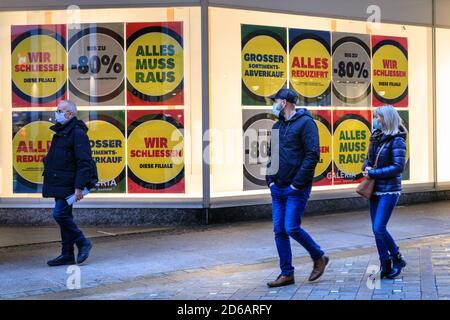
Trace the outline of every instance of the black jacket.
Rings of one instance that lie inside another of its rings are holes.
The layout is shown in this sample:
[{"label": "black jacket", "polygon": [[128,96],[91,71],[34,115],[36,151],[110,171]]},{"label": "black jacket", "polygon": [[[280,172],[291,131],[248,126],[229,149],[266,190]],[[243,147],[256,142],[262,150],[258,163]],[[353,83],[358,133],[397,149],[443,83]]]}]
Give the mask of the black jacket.
[{"label": "black jacket", "polygon": [[95,163],[92,158],[90,143],[87,134],[88,129],[84,122],[74,117],[66,123],[62,125],[58,123],[49,128],[56,132],[54,133],[50,149],[44,160],[44,170],[43,174],[44,178],[42,193],[44,197],[64,198],[74,193],[75,188],[80,189],[91,188],[97,183],[98,177]]},{"label": "black jacket", "polygon": [[400,132],[395,135],[385,135],[379,129],[373,131],[370,141],[368,157],[363,166],[363,171],[368,166],[373,167],[375,163],[376,157],[382,145],[386,143],[379,157],[377,168],[368,171],[369,177],[375,179],[375,192],[396,192],[401,191],[401,176],[405,167],[406,155],[406,141],[407,133],[404,127],[400,127]]},{"label": "black jacket", "polygon": [[277,186],[284,187],[292,184],[295,188],[302,189],[312,185],[315,168],[320,158],[320,148],[318,130],[317,126],[310,112],[303,108],[298,110],[289,120],[285,120],[281,114],[279,121],[275,123],[272,129],[272,134],[270,150],[270,160],[267,167],[266,181],[269,186],[274,181]]}]

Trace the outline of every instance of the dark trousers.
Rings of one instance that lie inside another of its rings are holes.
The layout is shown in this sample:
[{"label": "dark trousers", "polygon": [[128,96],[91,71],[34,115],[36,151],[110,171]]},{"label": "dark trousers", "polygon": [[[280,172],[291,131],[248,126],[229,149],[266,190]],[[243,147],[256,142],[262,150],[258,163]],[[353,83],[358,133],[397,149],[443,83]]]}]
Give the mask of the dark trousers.
[{"label": "dark trousers", "polygon": [[62,244],[62,255],[67,256],[74,255],[74,245],[76,244],[78,248],[86,243],[86,239],[81,231],[77,226],[74,221],[72,213],[72,206],[69,206],[64,198],[55,198],[55,207],[53,211],[53,216],[60,228]]}]

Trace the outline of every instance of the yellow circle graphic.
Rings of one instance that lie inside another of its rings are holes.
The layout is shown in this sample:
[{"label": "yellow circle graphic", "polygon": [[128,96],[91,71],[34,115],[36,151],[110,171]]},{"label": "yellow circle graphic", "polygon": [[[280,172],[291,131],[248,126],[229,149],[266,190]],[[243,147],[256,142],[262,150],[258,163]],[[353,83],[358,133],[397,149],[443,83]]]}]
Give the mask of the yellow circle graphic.
[{"label": "yellow circle graphic", "polygon": [[329,88],[331,81],[331,58],[329,53],[324,45],[318,41],[313,39],[306,39],[298,42],[290,51],[290,81],[293,88],[301,95],[308,98],[314,98],[320,96]]},{"label": "yellow circle graphic", "polygon": [[67,76],[66,71],[66,51],[63,45],[54,38],[48,35],[33,35],[20,42],[14,49],[11,56],[12,80],[17,88],[27,96],[35,98],[43,98],[51,96],[57,93],[65,85]]},{"label": "yellow circle graphic", "polygon": [[284,86],[287,78],[286,71],[287,67],[286,56],[286,52],[282,45],[277,40],[270,36],[264,35],[260,35],[253,38],[247,42],[242,51],[242,80],[249,91],[258,96],[263,97],[268,97],[274,94]]},{"label": "yellow circle graphic", "polygon": [[369,145],[370,137],[370,131],[366,124],[356,119],[349,119],[340,123],[334,132],[333,141],[334,146],[333,151],[336,166],[337,166],[340,171],[349,176],[357,175],[361,173],[362,169],[362,165],[365,161]]},{"label": "yellow circle graphic", "polygon": [[330,165],[332,160],[332,137],[330,132],[328,128],[321,121],[315,120],[316,124],[317,124],[320,142],[320,159],[316,167],[314,177],[318,177],[322,175],[326,171]]},{"label": "yellow circle graphic", "polygon": [[87,127],[89,128],[88,135],[90,141],[93,159],[96,163],[99,177],[99,183],[110,182],[119,176],[125,167],[125,138],[121,131],[114,125],[105,121],[99,120],[86,122]]},{"label": "yellow circle graphic", "polygon": [[50,130],[51,122],[43,121],[36,121],[26,125],[19,130],[14,137],[12,142],[13,146],[13,166],[16,171],[22,178],[31,183],[42,184],[43,180],[42,174],[44,169],[43,159],[47,155],[53,136],[53,131]]},{"label": "yellow circle graphic", "polygon": [[168,182],[176,177],[184,169],[184,141],[182,132],[167,121],[159,120],[151,120],[143,123],[136,127],[131,133],[128,138],[128,165],[135,176],[146,183],[159,184]]},{"label": "yellow circle graphic", "polygon": [[136,90],[143,94],[151,96],[162,96],[173,92],[179,86],[183,79],[184,72],[183,55],[183,49],[177,40],[167,34],[159,32],[150,32],[140,36],[129,45],[127,52],[127,80]]},{"label": "yellow circle graphic", "polygon": [[372,61],[373,77],[373,88],[380,97],[391,100],[399,98],[404,93],[408,86],[408,62],[407,58],[399,48],[393,45],[385,45],[381,47],[374,53]]}]

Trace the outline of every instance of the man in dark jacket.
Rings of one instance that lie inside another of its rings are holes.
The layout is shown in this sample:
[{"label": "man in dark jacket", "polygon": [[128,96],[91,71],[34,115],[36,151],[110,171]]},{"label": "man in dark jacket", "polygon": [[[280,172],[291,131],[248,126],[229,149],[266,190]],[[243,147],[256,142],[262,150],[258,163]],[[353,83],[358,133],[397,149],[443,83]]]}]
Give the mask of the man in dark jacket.
[{"label": "man in dark jacket", "polygon": [[89,140],[87,134],[88,129],[82,121],[77,119],[77,108],[73,102],[66,100],[59,103],[55,112],[56,124],[51,127],[54,133],[50,149],[44,160],[44,181],[42,193],[44,197],[55,198],[55,207],[52,215],[60,227],[62,242],[62,254],[56,258],[48,261],[48,266],[55,266],[71,264],[75,264],[74,245],[78,247],[77,263],[80,264],[86,260],[92,247],[92,243],[87,239],[75,224],[72,213],[72,205],[67,204],[66,197],[75,193],[76,201],[80,201],[83,197],[83,189],[93,187],[97,181],[97,171],[93,160]]},{"label": "man in dark jacket", "polygon": [[274,97],[273,112],[280,120],[273,125],[271,144],[271,157],[267,170],[266,180],[271,192],[273,205],[272,206],[275,240],[280,260],[281,273],[276,280],[266,284],[270,287],[278,287],[295,283],[294,272],[290,242],[290,236],[303,246],[309,253],[314,263],[313,270],[310,275],[309,281],[317,280],[323,274],[328,263],[329,259],[306,231],[300,227],[305,208],[311,192],[315,168],[320,158],[320,151],[318,131],[317,126],[309,111],[303,108],[296,110],[295,106],[298,96],[292,89],[281,89]]}]

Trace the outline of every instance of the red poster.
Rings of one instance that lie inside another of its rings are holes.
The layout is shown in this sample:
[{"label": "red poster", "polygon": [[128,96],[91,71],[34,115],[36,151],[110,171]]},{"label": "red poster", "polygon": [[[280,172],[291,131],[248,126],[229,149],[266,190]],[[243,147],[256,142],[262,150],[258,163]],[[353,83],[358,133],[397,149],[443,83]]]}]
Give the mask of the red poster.
[{"label": "red poster", "polygon": [[368,110],[357,111],[351,110],[335,110],[333,113],[334,126],[333,124],[333,140],[334,184],[346,184],[357,183],[361,181],[363,177],[362,172],[362,167],[367,155],[369,145],[371,130],[371,112]]},{"label": "red poster", "polygon": [[373,98],[373,106],[390,105],[397,107],[408,107],[408,53],[407,38],[399,37],[372,36],[372,68]]},{"label": "red poster", "polygon": [[332,185],[332,130],[331,111],[325,110],[310,110],[316,122],[318,128],[320,143],[320,158],[319,162],[316,167],[314,177],[314,181],[313,186],[317,186]]},{"label": "red poster", "polygon": [[127,67],[127,105],[133,106],[140,105],[184,105],[184,67],[183,22],[161,22],[159,23],[127,23],[126,27]]},{"label": "red poster", "polygon": [[128,193],[185,193],[185,188],[184,175],[185,171],[184,164],[184,123],[183,110],[153,110],[151,111],[128,111],[127,114],[127,148],[128,166],[127,170],[128,176]]},{"label": "red poster", "polygon": [[56,106],[59,101],[66,99],[67,83],[66,25],[30,25],[26,26],[11,26],[11,67],[12,89],[12,107],[49,107]]}]

